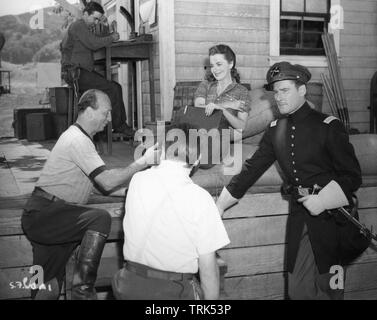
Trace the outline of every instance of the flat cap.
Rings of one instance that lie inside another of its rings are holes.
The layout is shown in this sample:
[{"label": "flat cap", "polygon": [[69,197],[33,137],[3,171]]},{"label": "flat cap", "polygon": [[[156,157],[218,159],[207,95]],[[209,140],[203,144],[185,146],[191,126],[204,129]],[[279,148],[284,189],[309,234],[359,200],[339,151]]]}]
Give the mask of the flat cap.
[{"label": "flat cap", "polygon": [[280,62],[274,64],[268,71],[266,77],[269,86],[275,82],[285,80],[297,80],[306,83],[311,79],[311,74],[307,68],[303,66],[297,64],[293,65],[288,62],[284,61]]}]

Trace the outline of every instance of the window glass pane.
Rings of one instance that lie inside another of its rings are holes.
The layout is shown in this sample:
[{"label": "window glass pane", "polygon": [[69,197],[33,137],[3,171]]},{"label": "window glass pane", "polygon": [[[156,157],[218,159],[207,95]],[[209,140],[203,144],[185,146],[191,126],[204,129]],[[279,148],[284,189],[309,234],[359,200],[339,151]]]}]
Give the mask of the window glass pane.
[{"label": "window glass pane", "polygon": [[315,13],[322,13],[326,14],[327,12],[327,0],[306,0],[306,12]]},{"label": "window glass pane", "polygon": [[321,34],[323,33],[324,27],[324,22],[318,21],[304,21],[303,45],[306,48],[323,48],[323,42],[322,44]]},{"label": "window glass pane", "polygon": [[304,12],[304,0],[282,0],[281,3],[281,11],[285,11],[300,12]]},{"label": "window glass pane", "polygon": [[305,18],[304,23],[304,31],[307,32],[314,32],[323,33],[324,31],[324,23],[323,21],[307,20]]},{"label": "window glass pane", "polygon": [[303,46],[306,48],[323,48],[322,40],[321,38],[321,34],[315,33],[306,33],[306,31],[303,35]]},{"label": "window glass pane", "polygon": [[296,20],[282,19],[280,22],[280,45],[281,47],[298,48],[300,47],[300,38],[301,22],[300,20]]}]

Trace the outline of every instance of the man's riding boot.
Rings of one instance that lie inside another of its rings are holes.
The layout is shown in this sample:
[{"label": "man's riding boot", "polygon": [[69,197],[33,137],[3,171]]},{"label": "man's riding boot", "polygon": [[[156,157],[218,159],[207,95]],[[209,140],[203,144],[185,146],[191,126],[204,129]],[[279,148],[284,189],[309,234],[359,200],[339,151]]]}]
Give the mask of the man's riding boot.
[{"label": "man's riding boot", "polygon": [[107,235],[101,233],[96,231],[88,230],[85,234],[78,251],[75,268],[72,286],[72,300],[97,300],[97,295],[94,287],[97,275],[97,271],[100,261],[103,249],[106,241]]}]

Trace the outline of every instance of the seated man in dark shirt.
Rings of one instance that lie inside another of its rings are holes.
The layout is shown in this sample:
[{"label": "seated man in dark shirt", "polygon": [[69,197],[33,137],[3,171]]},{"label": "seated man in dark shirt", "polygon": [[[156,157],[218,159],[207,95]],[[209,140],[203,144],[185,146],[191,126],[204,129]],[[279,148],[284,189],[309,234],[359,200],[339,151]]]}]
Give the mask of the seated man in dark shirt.
[{"label": "seated man in dark shirt", "polygon": [[110,97],[112,108],[112,125],[115,133],[124,133],[127,137],[132,137],[134,133],[132,128],[129,127],[126,122],[126,116],[121,86],[116,81],[110,81],[106,79],[94,70],[93,52],[103,47],[109,46],[114,41],[119,40],[119,34],[115,32],[107,36],[100,37],[91,32],[90,28],[92,27],[102,18],[104,11],[101,5],[95,2],[89,2],[83,11],[83,16],[71,24],[61,43],[62,59],[62,68],[64,73],[70,69],[78,69],[78,85],[80,93],[90,89],[97,89],[106,93]]}]

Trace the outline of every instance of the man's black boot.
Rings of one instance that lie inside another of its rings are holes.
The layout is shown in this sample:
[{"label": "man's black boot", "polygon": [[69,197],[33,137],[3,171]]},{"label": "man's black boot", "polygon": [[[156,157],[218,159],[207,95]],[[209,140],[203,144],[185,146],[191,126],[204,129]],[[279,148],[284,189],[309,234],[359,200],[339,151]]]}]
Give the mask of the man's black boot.
[{"label": "man's black boot", "polygon": [[101,233],[96,231],[88,230],[85,234],[78,251],[75,268],[72,286],[72,300],[97,300],[97,295],[94,287],[97,275],[97,271],[100,261],[104,246],[106,241],[107,235]]}]

